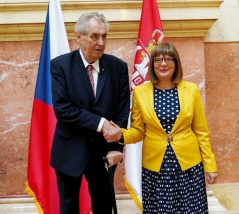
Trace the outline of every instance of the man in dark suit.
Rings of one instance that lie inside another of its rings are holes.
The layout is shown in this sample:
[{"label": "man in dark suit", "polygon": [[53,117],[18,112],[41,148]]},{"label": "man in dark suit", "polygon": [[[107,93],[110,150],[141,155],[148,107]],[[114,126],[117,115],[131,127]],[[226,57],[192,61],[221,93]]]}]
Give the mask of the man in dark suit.
[{"label": "man in dark suit", "polygon": [[[110,163],[115,171],[116,166],[122,159],[122,155],[123,147],[116,142],[112,144],[108,144],[103,137],[103,133],[109,133],[117,139],[117,134],[115,130],[111,125],[109,121],[114,121],[119,127],[126,127],[129,113],[129,81],[127,64],[121,60],[111,55],[105,54],[106,40],[109,24],[103,15],[95,12],[83,14],[79,19],[75,26],[75,30],[76,40],[80,47],[79,49],[64,55],[57,57],[51,61],[52,93],[54,110],[57,120],[56,128],[51,153],[51,165],[56,171],[58,189],[60,198],[60,214],[79,214],[79,191],[83,174],[84,174],[87,180],[92,203],[92,210],[94,214],[111,214],[112,210],[110,184],[108,173],[102,157],[107,156]],[[93,69],[88,76],[87,69],[88,65],[92,65]]]}]

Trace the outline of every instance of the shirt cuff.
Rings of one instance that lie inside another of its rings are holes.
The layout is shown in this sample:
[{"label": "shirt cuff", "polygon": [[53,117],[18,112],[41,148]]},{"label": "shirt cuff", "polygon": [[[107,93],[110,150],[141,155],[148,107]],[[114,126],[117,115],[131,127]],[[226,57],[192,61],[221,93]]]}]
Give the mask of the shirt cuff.
[{"label": "shirt cuff", "polygon": [[101,132],[101,130],[103,126],[105,119],[106,118],[101,118],[100,122],[97,129],[97,132]]}]

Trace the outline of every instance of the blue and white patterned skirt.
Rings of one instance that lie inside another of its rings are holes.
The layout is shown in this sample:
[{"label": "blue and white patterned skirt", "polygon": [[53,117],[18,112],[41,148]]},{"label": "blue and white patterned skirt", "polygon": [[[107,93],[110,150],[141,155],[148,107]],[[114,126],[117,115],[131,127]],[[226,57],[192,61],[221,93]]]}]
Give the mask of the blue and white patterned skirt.
[{"label": "blue and white patterned skirt", "polygon": [[202,163],[199,164],[185,171],[182,171],[174,152],[169,142],[167,148],[163,162],[159,173],[151,171],[147,169],[143,168],[142,171],[142,186],[143,208],[143,214],[208,214],[208,206],[205,181],[203,167]]}]

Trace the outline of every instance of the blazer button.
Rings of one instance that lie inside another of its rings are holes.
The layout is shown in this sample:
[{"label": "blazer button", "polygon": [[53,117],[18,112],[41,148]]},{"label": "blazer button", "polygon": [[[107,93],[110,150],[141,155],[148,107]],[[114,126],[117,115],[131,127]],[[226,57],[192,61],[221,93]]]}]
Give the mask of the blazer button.
[{"label": "blazer button", "polygon": [[173,141],[173,137],[172,136],[168,136],[167,138],[167,142],[169,142]]},{"label": "blazer button", "polygon": [[95,140],[95,138],[91,137],[90,137],[89,141],[92,142],[96,141]]}]

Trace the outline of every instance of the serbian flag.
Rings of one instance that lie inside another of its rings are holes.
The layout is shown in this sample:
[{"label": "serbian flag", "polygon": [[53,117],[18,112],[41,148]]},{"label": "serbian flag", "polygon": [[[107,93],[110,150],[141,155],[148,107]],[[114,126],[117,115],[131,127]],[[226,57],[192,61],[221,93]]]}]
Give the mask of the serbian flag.
[{"label": "serbian flag", "polygon": [[[131,98],[131,108],[132,106],[132,96],[134,87],[141,84],[145,83],[148,79],[148,70],[150,55],[151,51],[155,48],[156,45],[165,41],[164,35],[159,12],[156,0],[143,0],[143,4],[142,8],[141,17],[138,36],[134,66],[134,70],[132,76],[131,88],[130,92]],[[125,146],[125,185],[136,204],[142,211],[142,190],[141,185],[142,163],[141,165],[142,157],[142,142],[138,142],[137,144],[129,144]]]},{"label": "serbian flag", "polygon": [[[51,89],[50,64],[50,60],[62,54],[68,53],[70,51],[59,0],[50,0],[49,2],[43,39],[40,60],[33,104],[30,132],[28,166],[27,174],[26,191],[29,195],[34,197],[37,209],[40,214],[52,214],[59,213],[59,199],[56,181],[56,178],[54,169],[50,167],[50,154],[53,136],[55,131],[56,119],[53,111]],[[91,200],[88,191],[88,186],[86,180],[83,179],[82,187],[79,194],[81,195],[80,208],[80,213],[85,214],[91,213]]]}]

